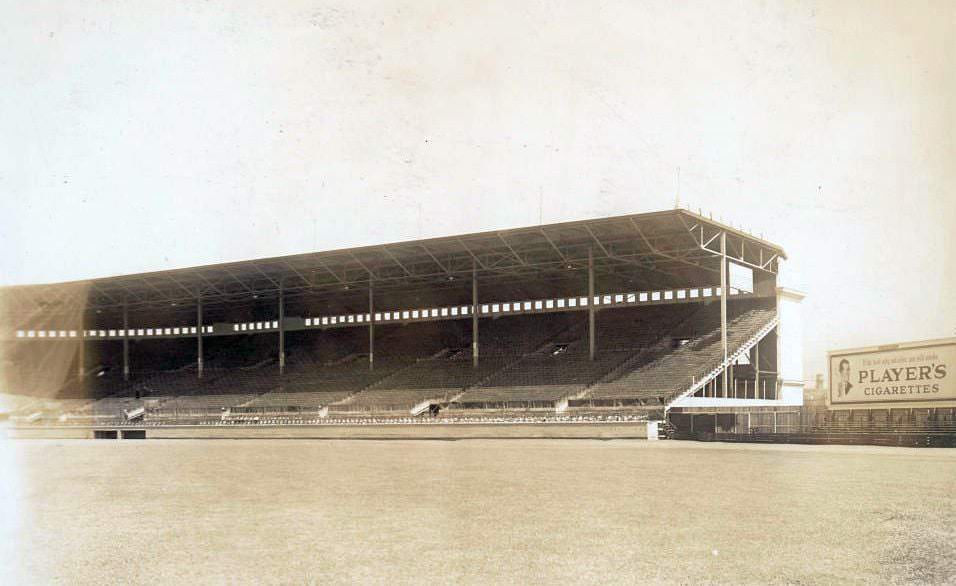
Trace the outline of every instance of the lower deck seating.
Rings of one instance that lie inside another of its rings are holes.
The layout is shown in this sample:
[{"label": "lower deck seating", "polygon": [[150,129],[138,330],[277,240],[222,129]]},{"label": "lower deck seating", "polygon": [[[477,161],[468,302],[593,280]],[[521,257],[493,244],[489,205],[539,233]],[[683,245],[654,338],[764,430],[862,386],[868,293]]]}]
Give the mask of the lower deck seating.
[{"label": "lower deck seating", "polygon": [[[715,326],[712,319],[714,310],[710,309],[702,317],[707,329],[689,338],[678,338],[673,341],[680,344],[673,348],[666,343],[650,351],[630,370],[622,373],[617,378],[595,384],[579,402],[590,406],[623,404],[630,400],[662,402],[683,388],[690,387],[692,383],[718,364],[722,357],[719,320]],[[728,322],[728,347],[733,350],[739,347],[775,316],[772,309],[757,307],[741,313]]]},{"label": "lower deck seating", "polygon": [[457,399],[455,407],[480,407],[495,404],[522,402],[536,403],[557,401],[582,392],[587,385],[625,360],[630,354],[626,352],[605,352],[591,361],[587,354],[537,355],[526,357],[498,373],[485,383],[469,389]]},{"label": "lower deck seating", "polygon": [[351,395],[351,391],[345,390],[314,391],[308,390],[297,390],[293,387],[288,390],[270,392],[256,397],[252,400],[238,406],[236,411],[247,413],[286,411],[318,411],[324,407],[345,399]]},{"label": "lower deck seating", "polygon": [[421,403],[428,402],[442,403],[448,401],[456,390],[447,388],[423,388],[419,389],[403,389],[399,390],[383,389],[364,391],[353,400],[335,404],[330,407],[330,413],[370,412],[381,411],[408,411]]},{"label": "lower deck seating", "polygon": [[526,355],[480,384],[470,388],[449,407],[455,409],[482,409],[495,406],[514,406],[524,403],[530,406],[555,408],[563,400],[574,398],[586,392],[589,386],[629,364],[674,328],[692,318],[701,308],[694,306],[666,306],[603,312],[596,321],[596,330],[600,333],[597,353],[592,360],[589,354],[587,325],[580,321],[554,338],[551,342]]},{"label": "lower deck seating", "polygon": [[222,411],[250,401],[256,398],[256,394],[205,394],[201,395],[188,395],[178,396],[165,401],[158,407],[158,411],[171,412],[212,411]]},{"label": "lower deck seating", "polygon": [[477,368],[473,366],[470,356],[453,355],[452,358],[440,357],[420,360],[367,388],[350,400],[332,406],[329,410],[338,412],[410,410],[424,402],[444,403],[458,396],[467,387],[497,372],[513,361],[515,357],[493,356],[482,359]]}]

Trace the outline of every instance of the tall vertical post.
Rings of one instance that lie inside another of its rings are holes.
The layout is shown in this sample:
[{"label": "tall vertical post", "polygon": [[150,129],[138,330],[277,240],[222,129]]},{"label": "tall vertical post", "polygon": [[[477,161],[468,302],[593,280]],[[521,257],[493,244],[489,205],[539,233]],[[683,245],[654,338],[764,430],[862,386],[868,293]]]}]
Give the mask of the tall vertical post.
[{"label": "tall vertical post", "polygon": [[79,343],[78,351],[77,374],[78,378],[82,379],[85,373],[85,345],[86,329],[85,310],[81,308],[80,312],[79,329],[78,333]]},{"label": "tall vertical post", "polygon": [[373,288],[372,281],[370,277],[368,291],[368,335],[369,357],[369,370],[373,370],[374,366],[374,311]]},{"label": "tall vertical post", "polygon": [[475,261],[473,259],[472,290],[472,356],[473,368],[477,368],[479,359],[478,332],[478,315],[479,311],[478,300],[477,274]]},{"label": "tall vertical post", "polygon": [[123,375],[124,381],[128,381],[130,373],[129,362],[129,341],[128,318],[128,310],[126,302],[124,300],[123,311]]},{"label": "tall vertical post", "polygon": [[733,397],[736,398],[736,381],[734,371],[735,366],[732,362],[728,367],[729,373],[729,379],[728,384],[731,389],[733,393]]},{"label": "tall vertical post", "polygon": [[203,328],[202,305],[201,294],[197,296],[197,378],[202,378],[203,372]]},{"label": "tall vertical post", "polygon": [[592,362],[595,357],[595,330],[594,283],[593,248],[589,248],[588,255],[588,331],[589,353],[589,358]]},{"label": "tall vertical post", "polygon": [[[726,232],[721,232],[720,245],[721,254],[720,258],[721,266],[720,270],[721,286],[720,306],[721,326],[721,340],[723,359],[725,365],[728,357],[727,324],[727,299],[728,295],[727,276],[726,237]],[[727,397],[728,393],[728,382],[727,369],[725,368],[722,378],[722,391],[723,397]]]},{"label": "tall vertical post", "polygon": [[278,307],[278,346],[279,372],[280,376],[284,374],[285,364],[285,357],[284,320],[284,290],[282,280],[280,279],[279,284]]},{"label": "tall vertical post", "polygon": [[755,392],[754,390],[755,399],[758,398],[759,391],[760,385],[760,355],[759,351],[760,345],[760,340],[758,340],[754,347],[754,354],[755,382]]}]

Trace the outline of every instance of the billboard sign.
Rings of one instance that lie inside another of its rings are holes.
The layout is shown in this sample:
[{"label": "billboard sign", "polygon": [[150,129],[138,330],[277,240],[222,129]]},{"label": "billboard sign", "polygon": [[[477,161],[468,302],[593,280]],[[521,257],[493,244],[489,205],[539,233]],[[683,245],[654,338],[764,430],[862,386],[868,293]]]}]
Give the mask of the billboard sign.
[{"label": "billboard sign", "polygon": [[835,352],[829,354],[830,404],[834,406],[875,403],[902,403],[936,401],[956,401],[956,340],[951,341],[919,344],[902,344],[897,346]]}]

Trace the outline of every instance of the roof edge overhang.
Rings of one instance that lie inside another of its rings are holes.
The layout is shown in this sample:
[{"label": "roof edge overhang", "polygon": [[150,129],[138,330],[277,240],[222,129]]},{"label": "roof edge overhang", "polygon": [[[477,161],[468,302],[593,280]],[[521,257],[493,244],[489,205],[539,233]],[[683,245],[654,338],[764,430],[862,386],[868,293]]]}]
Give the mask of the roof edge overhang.
[{"label": "roof edge overhang", "polygon": [[[28,298],[64,297],[69,292],[92,292],[86,307],[114,307],[127,304],[123,297],[130,292],[132,305],[142,306],[202,296],[225,301],[237,294],[275,293],[286,283],[287,290],[322,289],[370,281],[399,284],[403,270],[407,286],[421,286],[427,279],[448,275],[464,275],[474,271],[481,275],[532,278],[535,274],[558,267],[581,268],[593,251],[595,265],[627,267],[633,270],[656,271],[686,281],[687,272],[713,270],[714,249],[706,245],[704,237],[723,231],[741,247],[759,248],[772,257],[787,258],[783,248],[758,236],[682,208],[668,210],[588,219],[362,246],[255,259],[54,283],[0,287],[3,297]],[[227,293],[214,285],[224,283],[235,290]]]},{"label": "roof edge overhang", "polygon": [[373,253],[389,248],[412,245],[432,245],[453,240],[467,240],[495,236],[506,236],[546,229],[557,230],[582,226],[597,223],[607,223],[631,219],[648,220],[657,217],[681,215],[744,239],[750,240],[778,253],[782,259],[787,259],[787,255],[781,246],[749,233],[683,208],[670,210],[613,216],[497,230],[493,230],[456,235],[434,237],[425,239],[408,239],[379,244],[319,251],[210,264],[125,274],[69,281],[2,286],[0,289],[25,288],[43,286],[92,284],[117,279],[162,276],[179,272],[204,269],[235,268],[254,264],[289,260],[315,256]]}]

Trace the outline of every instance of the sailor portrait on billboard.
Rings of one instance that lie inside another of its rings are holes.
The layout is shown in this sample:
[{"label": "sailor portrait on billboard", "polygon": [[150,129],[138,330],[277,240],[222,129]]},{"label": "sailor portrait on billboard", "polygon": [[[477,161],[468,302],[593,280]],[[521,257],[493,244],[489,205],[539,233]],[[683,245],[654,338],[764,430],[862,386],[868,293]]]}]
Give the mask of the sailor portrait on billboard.
[{"label": "sailor portrait on billboard", "polygon": [[849,394],[853,386],[850,380],[850,362],[846,359],[842,359],[839,364],[839,375],[840,379],[837,385],[837,397],[840,398],[844,397]]}]

